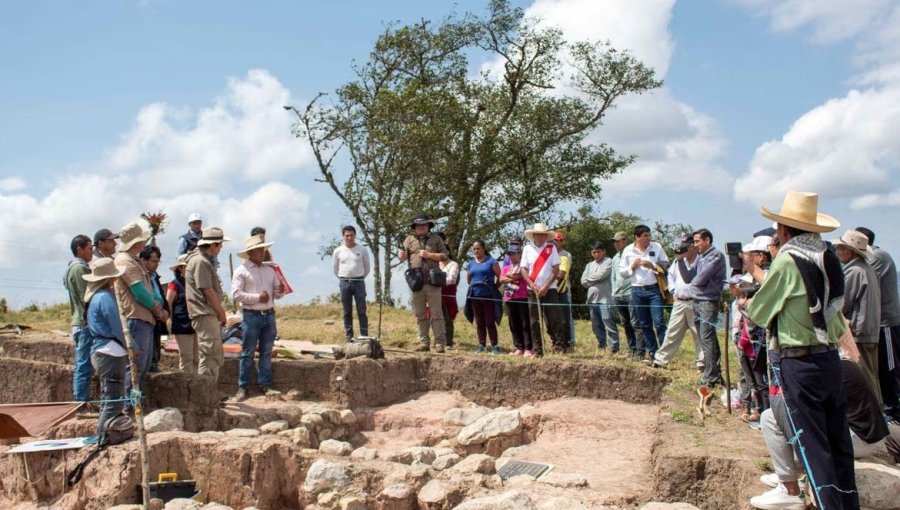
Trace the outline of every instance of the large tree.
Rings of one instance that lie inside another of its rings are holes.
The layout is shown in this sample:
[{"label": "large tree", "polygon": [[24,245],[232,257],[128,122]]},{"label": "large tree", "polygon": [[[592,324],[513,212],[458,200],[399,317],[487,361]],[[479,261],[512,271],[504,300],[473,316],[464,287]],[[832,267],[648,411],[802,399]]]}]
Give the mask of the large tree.
[{"label": "large tree", "polygon": [[[566,42],[558,28],[543,27],[504,0],[492,0],[486,16],[451,16],[437,24],[425,21],[408,26],[389,26],[377,41],[367,63],[353,66],[357,78],[339,88],[333,96],[319,95],[298,114],[296,133],[307,140],[318,162],[321,178],[350,211],[375,259],[377,297],[390,300],[390,276],[396,261],[393,257],[414,213],[430,213],[447,235],[453,252],[462,259],[472,238],[496,236],[511,226],[550,216],[565,204],[596,200],[600,196],[602,179],[622,171],[634,158],[617,154],[605,144],[587,142],[617,98],[630,93],[641,93],[660,86],[652,71],[626,52],[618,51],[605,42]],[[474,77],[469,59],[476,56],[494,64]]]}]

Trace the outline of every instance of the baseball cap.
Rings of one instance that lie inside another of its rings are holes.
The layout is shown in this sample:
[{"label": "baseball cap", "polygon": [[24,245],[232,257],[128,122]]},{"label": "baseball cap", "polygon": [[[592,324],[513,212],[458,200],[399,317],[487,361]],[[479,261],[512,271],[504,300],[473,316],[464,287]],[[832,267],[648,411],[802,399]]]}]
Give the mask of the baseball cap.
[{"label": "baseball cap", "polygon": [[768,247],[772,241],[772,237],[763,235],[755,237],[750,243],[746,244],[742,247],[742,251],[746,253],[757,252],[764,252],[768,251]]},{"label": "baseball cap", "polygon": [[677,243],[673,246],[673,250],[675,254],[682,254],[687,253],[688,249],[688,245],[684,243]]},{"label": "baseball cap", "polygon": [[94,235],[94,245],[97,245],[100,241],[112,239],[118,239],[119,235],[114,233],[108,229],[99,229]]},{"label": "baseball cap", "polygon": [[188,223],[191,223],[197,221],[203,222],[203,218],[201,214],[197,213],[191,213],[188,218]]},{"label": "baseball cap", "polygon": [[619,241],[628,239],[628,238],[627,234],[623,231],[619,231],[614,234],[613,239],[615,241]]},{"label": "baseball cap", "polygon": [[507,249],[506,252],[507,254],[514,253],[521,253],[522,249],[520,245],[518,244],[510,244]]}]

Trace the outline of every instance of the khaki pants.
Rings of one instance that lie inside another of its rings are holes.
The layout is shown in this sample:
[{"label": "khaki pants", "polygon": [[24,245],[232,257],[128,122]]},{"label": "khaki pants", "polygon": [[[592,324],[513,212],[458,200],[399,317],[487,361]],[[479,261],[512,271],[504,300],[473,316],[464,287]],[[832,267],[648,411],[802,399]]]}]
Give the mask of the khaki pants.
[{"label": "khaki pants", "polygon": [[198,338],[197,334],[173,334],[179,350],[179,368],[181,372],[192,374],[197,374],[199,362],[199,351]]},{"label": "khaki pants", "polygon": [[199,356],[198,375],[208,375],[217,381],[219,376],[219,372],[224,362],[224,352],[222,344],[221,328],[217,318],[211,315],[203,315],[191,319],[192,325],[197,335],[199,350]]},{"label": "khaki pants", "polygon": [[883,405],[878,374],[879,374],[878,353],[878,343],[856,343],[860,354],[860,358],[858,364],[865,375],[877,399],[879,406]]},{"label": "khaki pants", "polygon": [[[446,334],[445,323],[442,306],[441,288],[425,284],[422,290],[412,293],[412,303],[417,321],[418,329],[418,340],[426,346],[430,344],[428,331],[430,325],[434,336],[436,345],[446,345]],[[426,306],[430,309],[431,319],[430,322],[426,316]]]},{"label": "khaki pants", "polygon": [[696,354],[700,351],[698,333],[695,322],[695,317],[692,302],[683,300],[675,300],[670,316],[665,338],[660,348],[655,354],[655,359],[659,364],[666,365],[673,360],[682,343],[684,338],[689,331],[692,335],[695,347],[695,359],[704,359]]}]

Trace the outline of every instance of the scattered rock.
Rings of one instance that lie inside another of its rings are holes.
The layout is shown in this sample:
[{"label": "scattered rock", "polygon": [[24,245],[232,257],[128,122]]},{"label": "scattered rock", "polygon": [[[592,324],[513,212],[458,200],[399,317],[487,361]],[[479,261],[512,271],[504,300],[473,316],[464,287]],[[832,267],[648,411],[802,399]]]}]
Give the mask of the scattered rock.
[{"label": "scattered rock", "polygon": [[142,510],[142,505],[136,504],[123,504],[110,507],[106,510]]},{"label": "scattered rock", "polygon": [[269,402],[276,402],[284,400],[283,393],[277,390],[269,389],[265,394],[265,400]]},{"label": "scattered rock", "polygon": [[522,421],[521,414],[516,410],[510,411],[494,411],[479,418],[461,430],[457,437],[459,443],[463,445],[483,444],[489,440],[497,437],[513,435],[519,433],[522,429]]},{"label": "scattered rock", "polygon": [[514,447],[508,448],[501,453],[501,457],[508,458],[514,458],[524,450],[525,446],[518,446]]},{"label": "scattered rock", "polygon": [[203,505],[195,500],[187,498],[176,498],[168,501],[165,505],[165,510],[199,510]]},{"label": "scattered rock", "polygon": [[352,444],[346,442],[329,439],[328,440],[322,441],[319,446],[319,451],[324,454],[338,456],[345,456],[350,455],[353,450]]},{"label": "scattered rock", "polygon": [[232,508],[222,504],[211,502],[199,508],[202,510],[233,510]]},{"label": "scattered rock", "polygon": [[541,476],[541,477],[536,480],[541,483],[557,487],[564,488],[587,487],[588,485],[587,479],[581,475],[552,471]]},{"label": "scattered rock", "polygon": [[258,430],[263,434],[275,434],[289,429],[289,423],[285,420],[279,420],[271,422],[262,425]]},{"label": "scattered rock", "polygon": [[409,484],[403,483],[397,483],[386,486],[376,497],[376,505],[379,510],[413,510],[417,508],[415,491]]},{"label": "scattered rock", "polygon": [[364,447],[360,447],[355,450],[350,454],[350,458],[356,460],[374,460],[377,456],[377,450],[375,449]]},{"label": "scattered rock", "polygon": [[584,504],[581,500],[564,497],[557,497],[544,500],[539,502],[538,510],[617,510],[616,508],[604,506],[600,507],[593,506],[589,507]]},{"label": "scattered rock", "polygon": [[322,428],[317,432],[317,437],[320,442],[323,441],[334,438],[335,436],[330,428]]},{"label": "scattered rock", "polygon": [[334,409],[324,409],[318,413],[325,421],[331,424],[335,425],[339,425],[341,422],[341,416],[340,412]]},{"label": "scattered rock", "polygon": [[510,491],[499,495],[478,498],[467,501],[456,507],[455,510],[538,510],[534,502],[526,493],[519,491]]},{"label": "scattered rock", "polygon": [[149,413],[144,418],[144,425],[145,431],[149,433],[173,431],[180,431],[184,429],[184,419],[182,414],[178,408],[168,407],[167,408],[159,409]]},{"label": "scattered rock", "polygon": [[408,466],[400,464],[395,464],[393,470],[384,477],[383,482],[383,486],[399,483],[406,483],[412,486],[416,490],[422,486],[426,482],[429,477],[429,472],[427,468],[419,466]]},{"label": "scattered rock", "polygon": [[356,416],[350,409],[346,409],[339,412],[339,423],[346,425],[352,425],[356,423]]},{"label": "scattered rock", "polygon": [[669,503],[661,502],[650,502],[640,508],[639,510],[700,510],[698,507],[684,502]]},{"label": "scattered rock", "polygon": [[456,487],[446,482],[432,479],[419,490],[417,498],[421,510],[449,510],[459,503],[462,497],[462,492]]},{"label": "scattered rock", "polygon": [[275,410],[280,420],[288,421],[289,427],[295,427],[300,424],[303,413],[301,407],[294,405],[286,405]]},{"label": "scattered rock", "polygon": [[339,499],[339,495],[334,492],[325,492],[318,495],[317,500],[318,505],[326,508],[330,508],[335,507],[338,503]]},{"label": "scattered rock", "polygon": [[495,460],[490,456],[482,454],[474,454],[464,458],[452,467],[453,472],[463,474],[495,474]]},{"label": "scattered rock", "polygon": [[469,425],[475,421],[491,412],[491,409],[473,404],[472,406],[465,408],[454,408],[445,412],[443,416],[443,421],[450,425],[465,426]]},{"label": "scattered rock", "polygon": [[247,429],[240,428],[236,429],[232,429],[225,432],[225,435],[236,437],[245,437],[249,438],[256,437],[260,436],[260,431],[256,429]]},{"label": "scattered rock", "polygon": [[460,461],[461,457],[454,453],[450,453],[436,458],[431,464],[431,468],[441,471],[449,468],[454,466]]},{"label": "scattered rock", "polygon": [[325,320],[323,321],[325,325],[334,325],[335,323],[335,321],[333,320]]},{"label": "scattered rock", "polygon": [[900,494],[900,469],[895,468],[880,464],[865,462],[855,462],[855,473],[861,507],[874,510],[891,509],[897,508],[897,494]]},{"label": "scattered rock", "polygon": [[323,418],[319,414],[313,413],[305,413],[301,418],[300,424],[304,426],[310,430],[317,430],[324,426],[324,422]]},{"label": "scattered rock", "polygon": [[293,390],[289,390],[286,394],[286,398],[289,400],[294,401],[301,401],[303,400],[301,391],[296,389],[291,389]]},{"label": "scattered rock", "polygon": [[157,498],[149,499],[148,506],[148,510],[164,510],[165,506],[165,502],[161,499]]},{"label": "scattered rock", "polygon": [[435,453],[433,449],[429,447],[417,447],[409,447],[389,455],[386,460],[393,462],[399,462],[405,464],[413,464],[415,461],[429,466],[435,459]]},{"label": "scattered rock", "polygon": [[342,498],[339,502],[339,506],[340,510],[369,510],[368,506],[364,498],[357,496],[347,496],[349,497]]},{"label": "scattered rock", "polygon": [[280,436],[287,437],[292,443],[301,448],[309,448],[311,445],[311,439],[309,431],[304,427],[297,427],[299,428],[285,430],[277,433]]},{"label": "scattered rock", "polygon": [[349,485],[351,480],[350,472],[347,466],[328,461],[324,459],[318,459],[310,466],[303,487],[306,494],[315,495],[329,489],[338,489],[343,488]]},{"label": "scattered rock", "polygon": [[433,447],[434,453],[435,453],[435,457],[440,457],[445,455],[454,454],[456,453],[456,451],[449,447],[444,447]]}]

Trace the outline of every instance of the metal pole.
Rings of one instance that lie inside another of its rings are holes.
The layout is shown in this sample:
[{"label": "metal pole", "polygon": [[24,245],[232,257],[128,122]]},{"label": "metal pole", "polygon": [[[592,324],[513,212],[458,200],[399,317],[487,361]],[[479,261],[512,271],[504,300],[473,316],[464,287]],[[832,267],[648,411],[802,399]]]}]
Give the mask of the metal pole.
[{"label": "metal pole", "polygon": [[[142,473],[141,479],[142,495],[142,509],[149,510],[149,478],[150,474],[149,455],[143,419],[141,399],[136,399],[133,403],[137,432],[139,441]],[[133,347],[133,339],[124,313],[123,303],[117,296],[117,302],[119,310],[119,315],[127,345],[127,350],[129,362],[131,369],[132,393],[139,387],[139,377],[136,357]]]},{"label": "metal pole", "polygon": [[726,306],[725,315],[725,347],[724,351],[725,369],[725,379],[727,404],[726,408],[728,414],[731,414],[731,394],[729,352],[731,343],[731,326],[732,322],[730,306]]}]

